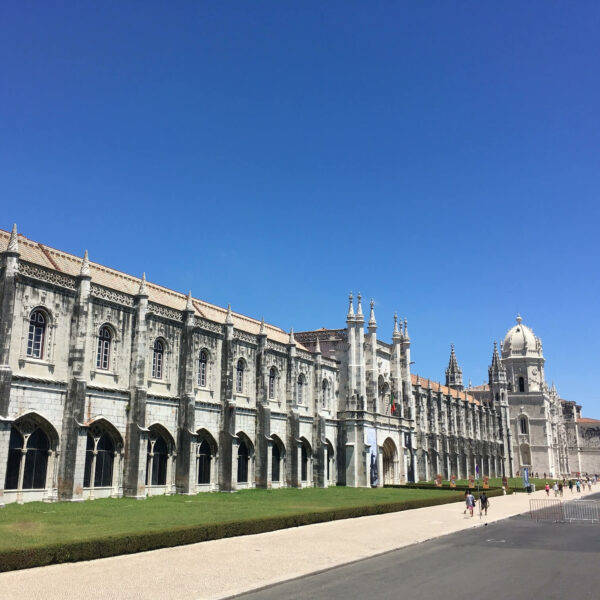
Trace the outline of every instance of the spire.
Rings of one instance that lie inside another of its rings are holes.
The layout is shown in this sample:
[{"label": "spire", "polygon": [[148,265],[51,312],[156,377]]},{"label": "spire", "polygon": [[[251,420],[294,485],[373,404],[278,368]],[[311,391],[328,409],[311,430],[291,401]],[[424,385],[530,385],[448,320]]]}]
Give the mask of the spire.
[{"label": "spire", "polygon": [[450,388],[455,389],[459,391],[463,390],[462,369],[458,365],[458,364],[454,349],[454,344],[451,344],[451,350],[449,363],[448,367],[445,372],[446,376],[446,386]]},{"label": "spire", "polygon": [[392,337],[393,341],[398,341],[401,339],[402,335],[398,327],[398,317],[396,312],[394,315],[394,326],[393,333]]},{"label": "spire", "polygon": [[360,293],[360,291],[357,296],[357,311],[356,316],[361,318],[363,317],[362,306],[362,297]]},{"label": "spire", "polygon": [[291,328],[290,331],[288,344],[291,345],[296,345],[296,342],[294,336],[293,328]]},{"label": "spire", "polygon": [[520,325],[523,319],[522,318],[520,314],[518,312],[516,319],[517,323]]},{"label": "spire", "polygon": [[349,297],[349,307],[347,316],[347,320],[353,320],[355,315],[354,314],[353,300],[353,296],[352,292],[350,292]]},{"label": "spire", "polygon": [[263,335],[262,336],[266,335],[266,331],[264,317],[261,320],[259,331],[259,335]]},{"label": "spire", "polygon": [[227,312],[225,322],[225,324],[229,325],[233,325],[232,313],[230,304],[228,304]]},{"label": "spire", "polygon": [[314,354],[322,354],[320,346],[319,338],[317,336],[316,343],[314,351]]},{"label": "spire", "polygon": [[405,340],[407,341],[411,340],[410,339],[408,331],[407,320],[408,319],[404,318],[404,330],[403,335]]},{"label": "spire", "polygon": [[506,370],[501,361],[500,356],[498,352],[497,342],[494,340],[494,346],[492,359],[492,363],[488,369],[489,381],[490,387],[494,384],[502,384],[506,383]]},{"label": "spire", "polygon": [[11,231],[10,237],[7,248],[7,252],[15,253],[19,253],[18,245],[17,226],[15,222]]},{"label": "spire", "polygon": [[146,283],[146,276],[144,271],[141,279],[139,288],[137,296],[148,296],[147,288]]},{"label": "spire", "polygon": [[491,364],[492,369],[498,369],[500,365],[500,359],[497,346],[497,342],[495,340],[494,342],[494,347],[492,361],[492,366]]},{"label": "spire", "polygon": [[90,277],[90,266],[88,257],[88,253],[87,248],[84,253],[84,255],[81,266],[80,272],[80,276],[85,277]]},{"label": "spire", "polygon": [[368,324],[369,327],[376,327],[377,325],[374,310],[374,301],[372,298],[370,301],[370,316]]},{"label": "spire", "polygon": [[194,307],[192,301],[192,297],[191,290],[190,290],[187,295],[185,311],[188,312],[194,312]]}]

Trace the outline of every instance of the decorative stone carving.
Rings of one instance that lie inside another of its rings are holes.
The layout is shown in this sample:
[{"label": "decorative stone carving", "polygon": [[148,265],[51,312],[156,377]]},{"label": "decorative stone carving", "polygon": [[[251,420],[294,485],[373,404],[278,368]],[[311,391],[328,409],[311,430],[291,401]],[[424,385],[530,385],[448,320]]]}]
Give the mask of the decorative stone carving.
[{"label": "decorative stone carving", "polygon": [[43,281],[61,287],[67,288],[72,290],[76,290],[76,279],[68,275],[51,270],[46,269],[42,267],[21,261],[19,264],[19,273],[24,276]]},{"label": "decorative stone carving", "polygon": [[148,311],[153,314],[157,316],[163,317],[168,319],[176,321],[181,322],[184,314],[180,311],[155,303],[149,302],[148,305]]},{"label": "decorative stone carving", "polygon": [[257,344],[257,340],[256,336],[240,330],[234,329],[233,337],[238,340],[252,344]]},{"label": "decorative stone carving", "polygon": [[126,294],[92,283],[90,287],[90,292],[91,296],[111,302],[127,306],[132,307],[134,303],[133,297]]}]

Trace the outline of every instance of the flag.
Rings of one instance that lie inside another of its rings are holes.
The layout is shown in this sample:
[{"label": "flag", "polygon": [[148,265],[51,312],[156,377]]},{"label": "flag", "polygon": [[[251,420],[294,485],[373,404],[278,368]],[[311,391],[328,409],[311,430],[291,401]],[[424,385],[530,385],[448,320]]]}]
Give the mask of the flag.
[{"label": "flag", "polygon": [[394,414],[396,409],[395,404],[394,394],[393,391],[390,395],[390,408],[392,416]]}]

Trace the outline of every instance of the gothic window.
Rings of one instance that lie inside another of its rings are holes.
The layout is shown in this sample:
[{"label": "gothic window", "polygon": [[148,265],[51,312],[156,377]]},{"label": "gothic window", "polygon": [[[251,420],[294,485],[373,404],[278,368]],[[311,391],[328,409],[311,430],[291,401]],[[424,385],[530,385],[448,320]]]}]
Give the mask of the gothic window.
[{"label": "gothic window", "polygon": [[114,458],[115,454],[115,445],[111,436],[106,432],[101,432],[99,437],[95,436],[91,431],[88,431],[87,445],[86,450],[86,459],[84,473],[84,487],[92,487],[92,481],[94,488],[101,487],[112,487]]},{"label": "gothic window", "polygon": [[275,399],[275,394],[277,374],[277,371],[275,367],[271,367],[269,372],[268,395],[269,399]]},{"label": "gothic window", "polygon": [[11,429],[5,483],[5,489],[44,489],[46,485],[46,473],[50,446],[48,438],[42,429],[35,427],[29,436],[24,436],[14,424]]},{"label": "gothic window", "polygon": [[239,359],[237,363],[236,372],[236,393],[243,393],[244,387],[244,373],[245,365],[243,360]]},{"label": "gothic window", "polygon": [[106,326],[102,326],[99,331],[97,355],[97,365],[96,363],[97,369],[108,370],[110,365],[110,354],[112,337],[110,329]]},{"label": "gothic window", "polygon": [[209,484],[211,475],[211,463],[212,455],[210,446],[207,440],[203,440],[199,445],[198,454],[198,476],[197,480],[198,484]]},{"label": "gothic window", "polygon": [[164,354],[164,343],[158,339],[154,342],[153,351],[152,374],[152,378],[157,379],[162,379],[163,374]]},{"label": "gothic window", "polygon": [[524,377],[519,377],[519,392],[525,392],[525,386]]},{"label": "gothic window", "polygon": [[207,374],[208,354],[205,350],[201,350],[199,358],[198,381],[198,385],[201,387],[206,387],[207,383]]},{"label": "gothic window", "polygon": [[332,469],[331,468],[333,463],[334,455],[334,451],[332,446],[330,442],[327,442],[327,470],[326,477],[328,482],[331,481],[332,477],[331,478],[332,472],[331,474]]},{"label": "gothic window", "polygon": [[305,378],[304,374],[300,374],[298,378],[297,385],[297,400],[298,404],[302,404],[304,402],[304,398]]},{"label": "gothic window", "polygon": [[308,478],[308,452],[305,444],[302,444],[301,451],[301,481],[306,482]]},{"label": "gothic window", "polygon": [[27,355],[33,358],[42,359],[43,357],[44,344],[47,321],[46,317],[42,311],[36,310],[30,315],[29,327],[27,351]]},{"label": "gothic window", "polygon": [[273,440],[272,451],[272,476],[271,478],[273,482],[280,482],[280,466],[281,454],[279,446],[277,442]]},{"label": "gothic window", "polygon": [[528,434],[528,425],[527,418],[525,417],[521,417],[519,421],[520,427],[520,433],[525,435]]},{"label": "gothic window", "polygon": [[325,378],[322,383],[322,405],[325,409],[329,408],[329,384],[328,382]]},{"label": "gothic window", "polygon": [[146,477],[147,485],[166,485],[167,475],[167,467],[169,454],[167,442],[161,434],[157,432],[153,432],[149,437],[147,451],[147,462]]},{"label": "gothic window", "polygon": [[237,479],[238,483],[248,483],[249,450],[247,445],[244,440],[240,440],[238,448]]}]

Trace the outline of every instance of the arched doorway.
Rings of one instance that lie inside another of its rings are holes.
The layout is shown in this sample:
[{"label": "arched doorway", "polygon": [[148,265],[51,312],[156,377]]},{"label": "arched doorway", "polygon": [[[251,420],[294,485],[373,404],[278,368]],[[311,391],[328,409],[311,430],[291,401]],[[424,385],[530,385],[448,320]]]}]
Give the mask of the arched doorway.
[{"label": "arched doorway", "polygon": [[333,446],[329,440],[326,440],[326,481],[327,485],[335,485],[335,454]]},{"label": "arched doorway", "polygon": [[272,435],[271,456],[271,482],[273,487],[280,487],[282,482],[282,462],[285,456],[285,449],[282,442],[277,435]]},{"label": "arched doorway", "polygon": [[197,432],[198,438],[196,449],[197,475],[197,487],[198,491],[208,491],[214,488],[216,477],[216,467],[217,445],[213,436],[205,429],[201,429]]},{"label": "arched doorway", "polygon": [[384,442],[382,449],[383,461],[383,479],[384,485],[396,483],[396,471],[397,453],[396,446],[390,438],[387,438]]}]

